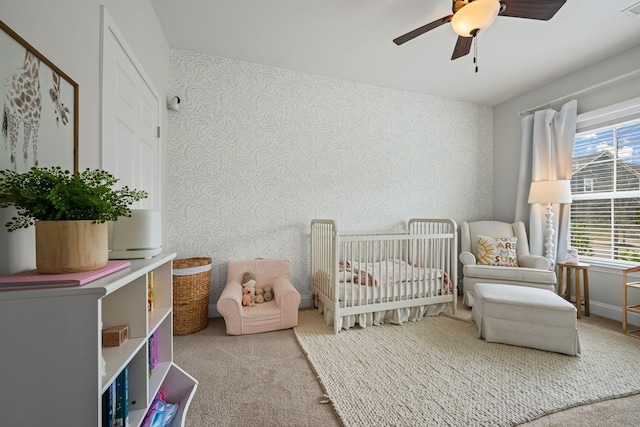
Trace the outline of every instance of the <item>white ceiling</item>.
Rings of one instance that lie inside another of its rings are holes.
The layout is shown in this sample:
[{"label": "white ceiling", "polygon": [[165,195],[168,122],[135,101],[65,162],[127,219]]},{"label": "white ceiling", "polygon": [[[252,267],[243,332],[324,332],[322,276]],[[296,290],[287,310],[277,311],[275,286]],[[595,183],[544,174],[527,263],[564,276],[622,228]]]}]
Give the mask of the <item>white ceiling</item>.
[{"label": "white ceiling", "polygon": [[171,47],[199,52],[352,81],[486,104],[495,105],[563,75],[640,44],[640,16],[630,17],[620,12],[640,0],[569,0],[550,21],[540,21],[499,16],[492,26],[478,35],[478,74],[474,72],[473,53],[455,61],[450,60],[457,36],[447,24],[397,47],[391,40],[407,32],[451,13],[451,0],[151,0]]}]

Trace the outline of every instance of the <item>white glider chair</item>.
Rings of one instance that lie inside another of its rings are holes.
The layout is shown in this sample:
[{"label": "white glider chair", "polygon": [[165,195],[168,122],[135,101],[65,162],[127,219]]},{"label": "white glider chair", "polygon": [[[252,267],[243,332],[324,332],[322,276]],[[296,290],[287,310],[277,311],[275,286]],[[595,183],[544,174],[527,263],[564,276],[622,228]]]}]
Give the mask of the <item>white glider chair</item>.
[{"label": "white glider chair", "polygon": [[474,284],[479,283],[510,284],[545,289],[555,292],[556,274],[552,271],[549,260],[544,257],[530,254],[528,240],[523,222],[508,223],[495,221],[479,221],[475,222],[461,222],[461,252],[459,258],[463,266],[463,303],[469,307],[474,305]]}]

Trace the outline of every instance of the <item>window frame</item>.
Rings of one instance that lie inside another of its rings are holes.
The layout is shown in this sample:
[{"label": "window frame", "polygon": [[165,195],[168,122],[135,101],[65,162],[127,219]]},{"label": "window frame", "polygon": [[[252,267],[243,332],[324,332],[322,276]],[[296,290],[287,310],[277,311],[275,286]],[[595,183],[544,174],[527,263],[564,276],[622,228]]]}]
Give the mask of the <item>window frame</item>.
[{"label": "window frame", "polygon": [[[599,109],[577,115],[576,135],[592,130],[600,130],[610,127],[620,127],[629,122],[633,122],[640,119],[640,97]],[[640,198],[640,185],[637,190],[620,192],[612,191],[594,193],[594,181],[591,182],[591,191],[586,193],[586,177],[583,183],[583,193],[572,194],[573,200],[597,200],[608,199],[612,201],[630,198]],[[609,267],[625,268],[639,264],[636,262],[580,255],[580,259],[591,264]],[[568,237],[569,240],[568,245],[571,246],[571,232]]]}]

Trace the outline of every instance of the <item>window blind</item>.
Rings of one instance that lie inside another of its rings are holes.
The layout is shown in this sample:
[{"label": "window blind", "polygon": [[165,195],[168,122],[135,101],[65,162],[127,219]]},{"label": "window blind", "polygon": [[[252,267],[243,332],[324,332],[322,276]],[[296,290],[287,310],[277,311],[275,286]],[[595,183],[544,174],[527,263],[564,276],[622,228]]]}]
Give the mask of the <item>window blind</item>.
[{"label": "window blind", "polygon": [[571,181],[573,202],[571,206],[571,246],[576,248],[581,256],[613,260],[640,262],[640,119],[634,119],[581,132],[576,135],[572,167],[572,177]]}]

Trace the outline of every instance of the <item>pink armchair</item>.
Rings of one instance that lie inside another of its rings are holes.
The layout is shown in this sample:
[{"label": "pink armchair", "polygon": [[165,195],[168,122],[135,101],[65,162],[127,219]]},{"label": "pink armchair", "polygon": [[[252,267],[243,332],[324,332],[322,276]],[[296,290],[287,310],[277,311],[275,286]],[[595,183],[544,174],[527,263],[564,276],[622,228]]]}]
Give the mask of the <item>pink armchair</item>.
[{"label": "pink armchair", "polygon": [[[230,335],[238,335],[251,334],[285,329],[297,326],[298,322],[298,312],[301,296],[290,281],[290,264],[288,259],[256,259],[248,261],[229,261],[227,283],[217,303],[217,309],[225,319],[226,327],[226,333]],[[256,288],[272,287],[273,301],[258,303],[252,306],[242,306],[242,280],[246,271],[252,273],[256,281]]]}]

